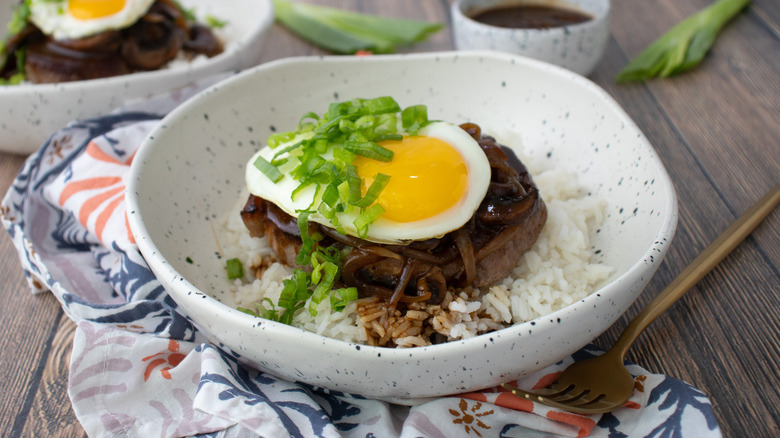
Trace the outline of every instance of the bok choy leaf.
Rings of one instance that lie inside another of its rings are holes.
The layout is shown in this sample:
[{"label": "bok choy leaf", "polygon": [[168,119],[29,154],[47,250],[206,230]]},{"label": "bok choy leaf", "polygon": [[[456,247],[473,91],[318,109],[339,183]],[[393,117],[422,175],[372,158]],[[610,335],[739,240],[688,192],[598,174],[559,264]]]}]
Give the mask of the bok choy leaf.
[{"label": "bok choy leaf", "polygon": [[440,23],[384,17],[341,10],[322,6],[284,0],[274,0],[275,19],[302,38],[315,45],[338,54],[351,54],[363,50],[379,53],[393,53],[401,46],[408,46],[424,40],[430,35],[438,31],[444,26]]},{"label": "bok choy leaf", "polygon": [[678,74],[688,70],[699,64],[709,50],[723,26],[749,4],[751,0],[719,0],[710,6],[692,15],[678,24],[654,42],[643,51],[625,67],[621,70],[616,78],[618,82],[640,81],[656,77],[666,77]]}]

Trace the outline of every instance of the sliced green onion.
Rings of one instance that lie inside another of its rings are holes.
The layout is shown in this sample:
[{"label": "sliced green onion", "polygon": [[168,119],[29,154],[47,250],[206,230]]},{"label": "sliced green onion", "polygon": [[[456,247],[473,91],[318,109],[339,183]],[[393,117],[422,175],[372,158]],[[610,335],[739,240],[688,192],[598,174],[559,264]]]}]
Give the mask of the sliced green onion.
[{"label": "sliced green onion", "polygon": [[389,113],[395,113],[401,111],[401,109],[397,102],[391,97],[383,96],[384,97],[379,97],[368,100],[365,105],[367,109],[369,114],[375,115]]},{"label": "sliced green onion", "polygon": [[352,153],[379,161],[387,162],[391,161],[394,155],[394,152],[374,142],[364,142],[360,143],[352,141],[345,143],[344,147]]},{"label": "sliced green onion", "polygon": [[326,262],[322,264],[322,272],[320,280],[314,290],[310,299],[309,310],[312,316],[316,316],[317,314],[316,308],[319,304],[328,294],[331,290],[339,272],[339,267],[331,262]]},{"label": "sliced green onion", "polygon": [[300,265],[305,265],[309,261],[311,252],[313,251],[315,242],[313,238],[309,235],[308,228],[308,218],[311,213],[308,209],[299,213],[297,220],[297,223],[302,241],[302,244],[296,259],[296,263]]},{"label": "sliced green onion", "polygon": [[402,125],[404,129],[412,135],[416,135],[417,131],[428,124],[427,107],[424,105],[416,105],[405,108],[402,112]]},{"label": "sliced green onion", "polygon": [[362,181],[357,172],[357,167],[353,165],[349,165],[347,168],[347,177],[346,181],[349,189],[347,201],[348,203],[353,204],[358,203],[362,196]]},{"label": "sliced green onion", "polygon": [[291,200],[293,200],[298,196],[296,195],[305,188],[312,184],[311,183],[310,181],[305,181],[301,183],[291,192]]},{"label": "sliced green onion", "polygon": [[283,288],[278,303],[279,307],[290,309],[294,309],[302,302],[307,300],[309,296],[309,281],[305,272],[301,270],[296,270],[293,274],[291,278],[283,281]]},{"label": "sliced green onion", "polygon": [[339,200],[339,194],[337,186],[333,184],[329,184],[325,189],[323,193],[322,200],[326,204],[330,207],[334,207]]},{"label": "sliced green onion", "polygon": [[385,134],[377,135],[374,139],[375,142],[388,141],[398,141],[403,139],[403,135],[394,133],[387,133]]},{"label": "sliced green onion", "polygon": [[[7,42],[22,31],[27,26],[30,13],[29,5],[29,1],[18,2],[18,4],[12,14],[10,22],[7,25],[7,32],[0,44],[0,71],[4,68],[10,56],[8,52]],[[13,77],[8,79],[8,84],[16,84],[25,79],[24,74],[24,53],[21,54],[22,58],[20,63],[20,54],[18,50],[14,52],[17,57],[17,73]],[[21,63],[21,69],[19,66]]]},{"label": "sliced green onion", "polygon": [[226,266],[228,279],[233,279],[242,278],[244,274],[243,266],[241,261],[237,258],[234,258],[226,260]]},{"label": "sliced green onion", "polygon": [[335,289],[331,292],[330,296],[330,300],[331,308],[337,311],[343,311],[346,306],[350,302],[358,299],[358,293],[357,288],[353,287],[343,288]]},{"label": "sliced green onion", "polygon": [[210,14],[205,16],[205,20],[207,25],[212,28],[216,29],[220,29],[224,28],[227,24],[227,21],[218,18]]},{"label": "sliced green onion", "polygon": [[267,141],[268,146],[273,149],[277,147],[281,144],[286,143],[294,139],[296,135],[296,131],[292,131],[288,132],[271,134],[268,138]]},{"label": "sliced green onion", "polygon": [[273,160],[274,161],[281,159],[281,155],[292,152],[294,150],[302,146],[303,146],[303,142],[297,142],[297,143],[289,145],[283,148],[278,150],[274,155]]},{"label": "sliced green onion", "polygon": [[[180,10],[184,16],[187,21],[193,22],[197,21],[197,19],[194,8],[186,8],[177,0],[173,0],[176,5]],[[55,0],[47,0],[50,1],[57,1]]]},{"label": "sliced green onion", "polygon": [[362,208],[368,207],[375,202],[381,192],[389,182],[391,176],[377,172],[371,184],[368,188],[365,195],[358,201],[353,204],[356,206]]},{"label": "sliced green onion", "polygon": [[358,215],[353,222],[359,237],[366,238],[368,226],[376,220],[385,210],[380,204],[373,204]]},{"label": "sliced green onion", "polygon": [[253,164],[256,168],[273,182],[275,183],[279,181],[283,176],[281,172],[272,164],[263,158],[259,154]]},{"label": "sliced green onion", "polygon": [[261,316],[256,312],[250,309],[238,306],[236,309],[237,310],[250,315],[257,317]]}]

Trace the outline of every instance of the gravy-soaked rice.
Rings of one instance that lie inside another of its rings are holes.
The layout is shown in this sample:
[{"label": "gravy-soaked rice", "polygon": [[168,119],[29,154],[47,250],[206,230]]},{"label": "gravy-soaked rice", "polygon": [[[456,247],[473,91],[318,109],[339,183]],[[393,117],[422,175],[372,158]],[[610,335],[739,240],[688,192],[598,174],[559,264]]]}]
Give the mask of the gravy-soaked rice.
[{"label": "gravy-soaked rice", "polygon": [[[308,303],[295,314],[291,325],[325,336],[361,344],[394,347],[412,347],[467,338],[546,315],[586,297],[608,278],[613,269],[593,260],[595,249],[591,240],[604,220],[606,201],[589,195],[578,183],[576,174],[559,169],[532,172],[548,209],[548,219],[536,243],[521,259],[509,277],[490,287],[449,291],[442,302],[434,305],[423,303],[411,303],[405,312],[387,309],[381,300],[374,297],[364,298],[351,302],[341,311],[331,310],[329,300],[320,301],[315,317],[308,309]],[[274,255],[264,238],[253,238],[245,228],[238,213],[246,198],[244,196],[227,215],[216,234],[226,258],[239,258],[245,266],[245,278],[234,280],[231,285],[236,307],[252,308],[266,298],[276,304],[282,289],[282,282],[292,274],[292,269],[274,261]]]}]

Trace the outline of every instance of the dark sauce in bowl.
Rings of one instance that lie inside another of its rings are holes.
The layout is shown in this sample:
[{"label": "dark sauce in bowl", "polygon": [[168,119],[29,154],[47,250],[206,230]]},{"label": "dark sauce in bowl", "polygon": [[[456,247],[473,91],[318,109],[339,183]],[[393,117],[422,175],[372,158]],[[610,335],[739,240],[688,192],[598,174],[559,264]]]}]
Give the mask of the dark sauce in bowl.
[{"label": "dark sauce in bowl", "polygon": [[469,15],[471,19],[488,25],[506,28],[524,28],[543,29],[568,26],[585,22],[594,18],[583,12],[573,9],[544,5],[522,4],[508,5],[499,5],[495,7],[481,10]]}]

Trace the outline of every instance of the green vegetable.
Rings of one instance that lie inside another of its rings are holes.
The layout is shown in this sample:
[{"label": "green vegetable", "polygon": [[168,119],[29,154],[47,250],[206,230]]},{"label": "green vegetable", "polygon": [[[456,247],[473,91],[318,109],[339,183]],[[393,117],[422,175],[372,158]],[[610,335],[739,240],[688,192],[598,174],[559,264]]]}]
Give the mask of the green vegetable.
[{"label": "green vegetable", "polygon": [[227,275],[230,280],[235,279],[243,277],[244,274],[242,262],[237,258],[227,259],[226,263]]},{"label": "green vegetable", "polygon": [[422,21],[391,18],[345,11],[321,6],[283,0],[274,0],[275,15],[276,19],[301,37],[313,44],[339,54],[352,54],[360,50],[366,50],[376,53],[391,53],[396,51],[398,46],[408,46],[421,41],[442,28],[442,24]]},{"label": "green vegetable", "polygon": [[[20,33],[26,26],[30,13],[29,0],[25,0],[24,2],[20,2],[14,10],[11,20],[7,25],[7,31],[5,37],[0,43],[0,71],[4,68],[10,56],[7,52],[8,48],[7,43],[12,37]],[[24,64],[23,57],[21,62],[22,68],[19,70],[19,51],[17,50],[15,54],[17,57],[17,67],[18,73],[13,76],[22,75],[19,77],[7,79],[6,83],[19,82],[24,79],[23,73],[24,71]]]},{"label": "green vegetable", "polygon": [[375,202],[378,197],[380,193],[389,182],[391,176],[379,173],[376,176],[376,177],[368,188],[365,195],[358,201],[353,204],[359,207],[364,208],[371,206]]},{"label": "green vegetable", "polygon": [[278,182],[283,176],[276,166],[266,160],[262,157],[258,156],[254,163],[253,162],[254,166],[273,182]]},{"label": "green vegetable", "polygon": [[358,234],[362,236],[366,234],[368,226],[385,211],[383,207],[379,204],[375,204],[364,210],[354,221],[354,224],[357,230]]},{"label": "green vegetable", "polygon": [[222,20],[212,15],[208,15],[205,17],[206,23],[207,25],[212,28],[216,29],[220,29],[226,26],[228,21]]},{"label": "green vegetable", "polygon": [[346,306],[350,302],[358,299],[358,293],[357,288],[353,287],[343,288],[336,289],[332,292],[330,296],[330,300],[331,308],[338,311],[342,311]]},{"label": "green vegetable", "polygon": [[184,16],[187,21],[193,22],[197,21],[197,18],[195,12],[195,8],[186,8],[182,5],[180,1],[176,0],[173,0],[173,3],[177,6]]},{"label": "green vegetable", "polygon": [[649,46],[625,67],[617,76],[617,82],[640,81],[656,77],[666,77],[684,72],[698,65],[713,44],[720,29],[731,19],[750,3],[750,0],[720,0],[707,8],[700,11],[681,22]]},{"label": "green vegetable", "polygon": [[16,72],[7,79],[0,78],[0,85],[17,85],[22,82],[26,80],[25,67],[26,52],[26,48],[22,48],[15,51],[16,61]]}]

